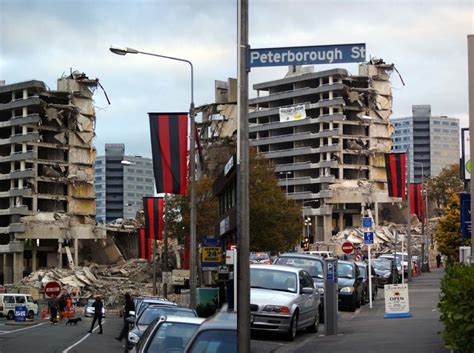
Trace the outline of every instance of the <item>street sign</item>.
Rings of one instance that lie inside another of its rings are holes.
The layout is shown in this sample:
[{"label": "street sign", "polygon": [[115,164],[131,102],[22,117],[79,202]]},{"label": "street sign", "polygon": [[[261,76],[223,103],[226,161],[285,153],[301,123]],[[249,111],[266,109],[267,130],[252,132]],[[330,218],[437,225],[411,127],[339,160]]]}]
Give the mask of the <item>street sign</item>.
[{"label": "street sign", "polygon": [[335,275],[335,263],[328,263],[327,265],[327,269],[326,280],[330,281],[334,281]]},{"label": "street sign", "polygon": [[372,232],[364,232],[364,244],[366,245],[373,244],[374,242],[374,233]]},{"label": "street sign", "polygon": [[364,43],[359,43],[355,44],[323,45],[317,46],[268,48],[250,49],[246,52],[248,56],[247,60],[249,68],[254,67],[282,66],[297,65],[328,64],[364,62],[366,49]]},{"label": "street sign", "polygon": [[165,283],[171,285],[172,283],[172,273],[170,272],[162,272],[162,283]]},{"label": "street sign", "polygon": [[223,265],[221,265],[220,267],[219,265],[218,272],[220,274],[228,274],[229,271],[227,266]]},{"label": "street sign", "polygon": [[202,266],[205,267],[210,267],[214,266],[215,267],[219,265],[221,263],[222,259],[222,248],[219,246],[206,246],[202,248]]},{"label": "street sign", "polygon": [[384,285],[385,312],[384,318],[400,318],[409,317],[413,316],[409,312],[408,284],[395,284],[393,285]]},{"label": "street sign", "polygon": [[461,226],[462,238],[463,240],[467,240],[471,238],[471,216],[470,193],[466,193],[462,192],[461,194],[460,192],[460,201],[461,207],[460,205]]},{"label": "street sign", "polygon": [[342,251],[346,254],[350,254],[352,253],[354,248],[353,249],[353,244],[350,242],[344,242],[342,245]]},{"label": "street sign", "polygon": [[363,222],[362,220],[363,226],[363,228],[371,228],[372,226],[372,218],[370,217],[363,217]]},{"label": "street sign", "polygon": [[52,282],[48,282],[45,287],[45,293],[48,297],[57,296],[58,296],[61,290],[61,287],[59,283],[54,281],[50,281]]}]

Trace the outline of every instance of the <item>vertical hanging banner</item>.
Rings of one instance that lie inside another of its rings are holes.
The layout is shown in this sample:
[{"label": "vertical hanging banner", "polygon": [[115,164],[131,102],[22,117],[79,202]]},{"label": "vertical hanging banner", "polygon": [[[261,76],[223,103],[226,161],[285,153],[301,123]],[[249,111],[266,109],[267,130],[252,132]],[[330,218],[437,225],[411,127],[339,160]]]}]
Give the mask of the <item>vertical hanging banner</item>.
[{"label": "vertical hanging banner", "polygon": [[146,259],[147,257],[147,244],[145,236],[145,229],[143,228],[139,228],[138,233],[138,239],[139,249],[138,254],[140,259]]},{"label": "vertical hanging banner", "polygon": [[145,226],[146,259],[152,260],[153,254],[153,242],[155,239],[162,240],[163,226],[163,207],[164,203],[163,198],[153,197],[144,197],[143,200],[144,204]]},{"label": "vertical hanging banner", "polygon": [[403,201],[406,196],[406,153],[385,153],[385,164],[387,177],[388,193],[390,197],[400,197]]},{"label": "vertical hanging banner", "polygon": [[150,131],[152,150],[153,165],[156,189],[156,193],[165,193],[185,195],[186,191],[187,138],[188,126],[188,117],[187,113],[149,113]]},{"label": "vertical hanging banner", "polygon": [[417,215],[418,219],[421,220],[423,215],[422,208],[423,210],[422,194],[421,187],[421,183],[411,183],[410,186],[410,213],[413,214]]}]

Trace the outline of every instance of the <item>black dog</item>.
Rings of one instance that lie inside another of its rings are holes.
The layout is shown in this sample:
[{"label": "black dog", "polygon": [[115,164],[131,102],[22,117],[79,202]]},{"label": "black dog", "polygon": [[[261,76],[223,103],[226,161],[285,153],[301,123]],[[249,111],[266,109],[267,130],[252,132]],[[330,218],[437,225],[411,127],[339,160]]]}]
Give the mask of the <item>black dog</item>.
[{"label": "black dog", "polygon": [[76,318],[68,319],[68,322],[67,320],[66,325],[76,325],[77,327],[78,322],[83,320],[79,317],[80,318]]}]

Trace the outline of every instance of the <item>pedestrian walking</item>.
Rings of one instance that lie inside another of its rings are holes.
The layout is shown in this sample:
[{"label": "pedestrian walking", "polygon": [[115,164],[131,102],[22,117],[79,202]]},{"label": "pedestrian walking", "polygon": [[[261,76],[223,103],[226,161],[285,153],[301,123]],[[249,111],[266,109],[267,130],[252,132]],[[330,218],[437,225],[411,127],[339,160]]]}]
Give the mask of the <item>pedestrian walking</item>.
[{"label": "pedestrian walking", "polygon": [[57,322],[58,302],[56,295],[52,295],[48,300],[48,308],[50,312],[50,318],[51,324],[56,324]]},{"label": "pedestrian walking", "polygon": [[97,334],[103,334],[102,325],[102,317],[103,303],[100,297],[98,296],[97,296],[94,303],[93,302],[92,307],[94,307],[94,316],[91,327],[88,333],[92,333],[92,331],[97,320],[100,330]]},{"label": "pedestrian walking", "polygon": [[437,268],[440,268],[441,264],[441,255],[438,253],[436,257]]},{"label": "pedestrian walking", "polygon": [[60,321],[64,318],[64,314],[66,305],[65,297],[64,293],[57,298],[58,300],[59,319]]},{"label": "pedestrian walking", "polygon": [[129,323],[127,320],[128,316],[129,317],[133,315],[129,312],[135,311],[135,306],[130,294],[128,293],[124,294],[125,302],[123,316],[123,321],[124,319],[123,327],[118,337],[115,337],[115,339],[121,342],[123,338],[127,339],[129,328]]}]

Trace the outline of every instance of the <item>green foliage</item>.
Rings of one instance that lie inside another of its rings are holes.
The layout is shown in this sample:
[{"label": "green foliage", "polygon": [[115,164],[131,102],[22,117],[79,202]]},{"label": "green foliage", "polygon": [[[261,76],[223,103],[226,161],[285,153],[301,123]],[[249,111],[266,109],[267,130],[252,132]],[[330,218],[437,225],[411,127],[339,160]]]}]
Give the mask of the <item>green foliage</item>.
[{"label": "green foliage", "polygon": [[440,208],[446,206],[448,203],[452,194],[458,193],[464,190],[463,182],[460,177],[460,169],[459,164],[453,164],[442,169],[439,175],[429,180],[427,187],[428,191],[429,199],[435,201],[437,207]]},{"label": "green foliage", "polygon": [[455,349],[463,353],[474,352],[474,267],[468,265],[456,264],[447,267],[445,275],[441,283],[441,297],[438,306],[441,313],[441,320],[444,326],[443,336],[448,349]]},{"label": "green foliage", "polygon": [[460,202],[458,194],[453,194],[445,210],[445,214],[440,219],[436,229],[435,237],[439,251],[450,259],[457,259],[460,245],[462,245],[462,238],[460,220]]},{"label": "green foliage", "polygon": [[302,236],[302,225],[301,206],[293,200],[286,198],[286,194],[278,185],[278,181],[274,173],[274,168],[270,161],[258,155],[254,149],[250,149],[249,158],[250,177],[249,184],[250,220],[250,249],[253,251],[267,251],[276,252],[288,250],[295,246],[298,241]]}]

